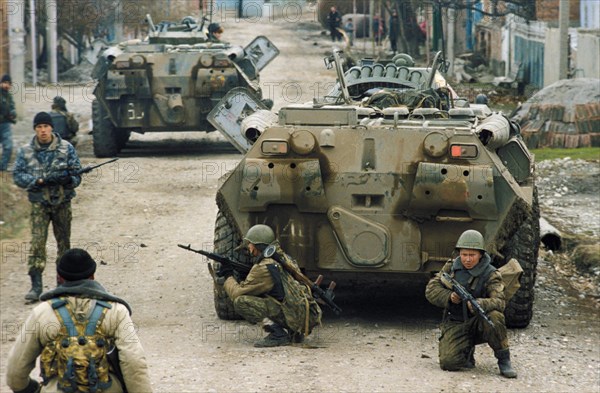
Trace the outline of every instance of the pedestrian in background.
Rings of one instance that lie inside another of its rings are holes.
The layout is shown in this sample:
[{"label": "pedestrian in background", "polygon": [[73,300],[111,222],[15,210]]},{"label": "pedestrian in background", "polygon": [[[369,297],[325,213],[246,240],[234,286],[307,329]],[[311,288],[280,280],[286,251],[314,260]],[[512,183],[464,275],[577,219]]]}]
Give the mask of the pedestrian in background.
[{"label": "pedestrian in background", "polygon": [[344,30],[348,38],[350,47],[351,46],[353,46],[354,26],[352,18],[348,18],[344,26]]},{"label": "pedestrian in background", "polygon": [[341,34],[338,30],[341,24],[341,15],[337,10],[335,6],[332,6],[329,13],[327,17],[328,24],[330,31],[332,42],[343,40]]},{"label": "pedestrian in background", "polygon": [[392,51],[394,55],[397,53],[397,43],[399,32],[400,23],[398,13],[396,9],[393,9],[390,17],[389,28],[389,37]]},{"label": "pedestrian in background", "polygon": [[71,200],[76,196],[75,189],[81,182],[81,175],[75,175],[74,171],[81,169],[81,164],[74,147],[53,131],[53,123],[52,118],[47,112],[39,112],[34,118],[33,126],[36,134],[29,143],[19,149],[15,163],[13,178],[16,185],[27,190],[31,208],[30,220],[31,224],[31,244],[30,255],[28,259],[28,273],[31,278],[32,288],[25,296],[26,300],[32,302],[37,301],[43,289],[42,274],[46,265],[46,245],[48,234],[48,226],[52,221],[54,237],[57,243],[57,261],[70,246],[71,224],[72,217]]},{"label": "pedestrian in background", "polygon": [[10,91],[12,84],[12,80],[9,74],[4,74],[0,82],[0,142],[2,146],[2,155],[0,159],[0,171],[6,171],[12,154],[13,146],[11,126],[12,124],[16,123],[16,113],[14,100]]}]

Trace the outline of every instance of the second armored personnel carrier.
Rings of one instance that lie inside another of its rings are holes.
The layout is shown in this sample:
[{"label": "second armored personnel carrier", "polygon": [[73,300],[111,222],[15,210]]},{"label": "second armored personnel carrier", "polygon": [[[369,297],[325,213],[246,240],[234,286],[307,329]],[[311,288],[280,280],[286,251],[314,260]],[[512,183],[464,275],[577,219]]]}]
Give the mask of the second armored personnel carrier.
[{"label": "second armored personnel carrier", "polygon": [[101,53],[92,75],[98,82],[94,92],[96,98],[92,103],[94,154],[98,157],[115,156],[128,140],[132,132],[199,131],[213,131],[214,127],[205,119],[208,113],[230,89],[241,86],[247,88],[261,98],[258,73],[279,54],[278,49],[265,36],[258,36],[244,48],[210,40],[203,28],[192,17],[187,17],[180,23],[162,23],[156,26],[147,15],[150,31],[147,39],[126,41]]},{"label": "second armored personnel carrier", "polygon": [[[338,55],[334,53],[327,63],[336,65],[339,83],[322,101],[284,107],[276,115],[267,110],[251,92],[238,89],[229,93],[209,115],[209,120],[230,137],[245,155],[235,169],[225,177],[217,195],[218,213],[214,240],[215,252],[240,260],[248,257],[235,249],[244,233],[254,224],[266,224],[272,227],[286,252],[295,257],[307,275],[322,274],[343,286],[355,283],[401,282],[420,276],[426,278],[438,270],[452,257],[457,239],[466,229],[476,229],[484,235],[487,250],[498,267],[515,257],[524,270],[519,290],[505,310],[508,326],[526,327],[531,319],[539,239],[539,213],[535,183],[533,158],[520,137],[519,128],[500,113],[494,113],[485,105],[458,99],[437,70],[443,64],[438,53],[432,67],[416,67],[410,56],[400,55],[388,63],[364,62],[343,74]],[[221,319],[235,315],[217,283],[215,287],[215,306]]]}]

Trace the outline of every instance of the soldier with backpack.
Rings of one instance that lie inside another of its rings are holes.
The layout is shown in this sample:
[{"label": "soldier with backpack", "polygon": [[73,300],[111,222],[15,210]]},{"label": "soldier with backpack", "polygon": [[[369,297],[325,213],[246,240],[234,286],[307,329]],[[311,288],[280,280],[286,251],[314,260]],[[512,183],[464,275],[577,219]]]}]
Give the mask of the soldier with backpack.
[{"label": "soldier with backpack", "polygon": [[52,109],[49,113],[52,119],[54,128],[54,132],[61,136],[61,138],[70,142],[75,147],[77,143],[77,133],[79,129],[79,124],[75,118],[74,114],[68,111],[66,106],[66,102],[64,98],[60,96],[54,97],[51,109]]},{"label": "soldier with backpack", "polygon": [[[487,343],[494,352],[501,374],[508,378],[517,378],[517,373],[512,369],[505,319],[503,312],[507,301],[502,274],[491,263],[491,258],[485,250],[484,238],[479,231],[467,229],[459,238],[456,244],[460,256],[447,262],[439,273],[431,279],[426,288],[426,297],[430,303],[444,309],[444,316],[441,326],[441,335],[439,341],[439,363],[442,370],[455,371],[465,368],[475,368],[474,352],[476,344]],[[473,296],[492,322],[493,326],[489,324],[481,317],[475,313],[472,304],[461,299],[442,278],[445,272],[453,278]]]},{"label": "soldier with backpack", "polygon": [[229,265],[221,265],[216,276],[225,277],[224,288],[233,303],[235,312],[251,323],[260,323],[266,318],[274,322],[263,326],[268,335],[254,344],[255,347],[273,347],[302,342],[305,335],[310,334],[313,328],[320,323],[321,315],[321,310],[312,295],[310,288],[297,281],[287,269],[299,269],[295,261],[285,254],[275,239],[275,235],[272,229],[266,225],[259,224],[250,228],[244,238],[244,242],[239,248],[247,247],[249,254],[258,258],[245,279],[239,282],[233,276],[233,268]]},{"label": "soldier with backpack", "polygon": [[40,383],[29,377],[39,356],[42,381],[41,392],[87,392],[104,393],[137,392],[152,392],[144,350],[137,335],[137,329],[130,317],[131,308],[125,301],[109,293],[94,278],[96,263],[85,250],[75,248],[64,252],[57,265],[57,287],[41,295],[42,303],[35,307],[26,321],[21,327],[20,334],[8,356],[7,365],[7,384],[14,392],[31,393],[39,391]]}]

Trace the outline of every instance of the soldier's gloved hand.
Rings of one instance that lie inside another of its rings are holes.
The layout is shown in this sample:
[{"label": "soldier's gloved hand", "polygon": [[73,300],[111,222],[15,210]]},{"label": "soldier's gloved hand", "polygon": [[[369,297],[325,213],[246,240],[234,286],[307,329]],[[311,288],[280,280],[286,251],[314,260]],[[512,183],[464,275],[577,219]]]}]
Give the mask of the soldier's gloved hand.
[{"label": "soldier's gloved hand", "polygon": [[72,181],[71,177],[67,171],[63,171],[59,172],[56,172],[44,178],[44,183],[48,185],[66,185],[71,183]]},{"label": "soldier's gloved hand", "polygon": [[226,278],[232,276],[233,276],[233,268],[230,266],[225,264],[221,264],[217,267],[219,268],[216,271],[216,275],[220,277],[224,277]]}]

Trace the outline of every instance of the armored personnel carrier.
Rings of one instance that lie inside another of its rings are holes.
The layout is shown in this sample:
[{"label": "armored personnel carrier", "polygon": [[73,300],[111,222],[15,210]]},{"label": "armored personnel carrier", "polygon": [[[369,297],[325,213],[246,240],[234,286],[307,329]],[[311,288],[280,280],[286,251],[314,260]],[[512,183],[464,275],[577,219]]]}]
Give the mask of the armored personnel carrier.
[{"label": "armored personnel carrier", "polygon": [[279,54],[278,50],[265,36],[257,36],[246,48],[209,40],[204,28],[191,17],[186,17],[179,23],[162,22],[156,26],[147,15],[150,33],[147,39],[126,41],[101,53],[92,75],[98,82],[94,92],[96,99],[92,102],[94,154],[98,157],[115,156],[127,142],[132,132],[213,131],[212,125],[206,120],[206,116],[231,88],[242,86],[248,89],[261,98],[258,73]]},{"label": "armored personnel carrier", "polygon": [[[525,327],[531,319],[539,239],[539,215],[532,156],[521,139],[519,128],[500,113],[493,113],[486,105],[469,103],[457,98],[438,71],[444,63],[438,53],[431,68],[416,67],[409,55],[400,55],[387,64],[365,61],[343,73],[337,53],[325,61],[337,69],[338,83],[321,101],[284,107],[276,115],[267,110],[250,91],[238,89],[229,93],[209,114],[209,120],[224,132],[245,155],[235,169],[225,176],[217,194],[218,213],[214,241],[215,252],[243,261],[247,256],[234,249],[247,229],[258,223],[272,226],[285,251],[294,257],[308,276],[322,274],[337,281],[339,287],[363,283],[396,282],[429,277],[451,258],[459,235],[467,229],[475,229],[484,234],[487,249],[498,267],[515,257],[524,270],[519,290],[509,303],[505,312],[509,326]],[[220,318],[233,317],[232,310],[217,283],[215,287],[215,305]]]}]

